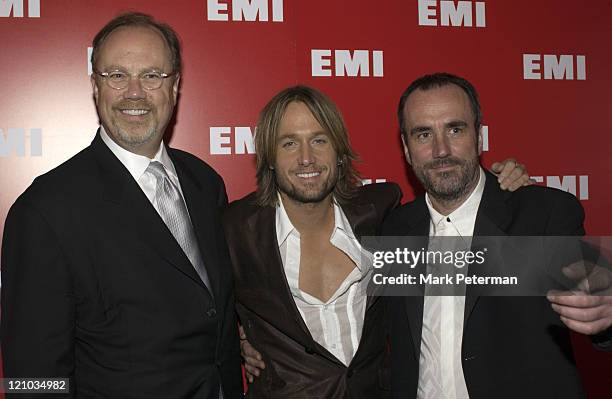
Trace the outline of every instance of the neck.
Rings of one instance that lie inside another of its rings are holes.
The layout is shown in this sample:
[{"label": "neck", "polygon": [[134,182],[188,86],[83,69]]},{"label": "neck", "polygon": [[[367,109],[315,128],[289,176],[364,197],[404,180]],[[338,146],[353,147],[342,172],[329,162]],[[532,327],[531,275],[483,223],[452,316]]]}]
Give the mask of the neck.
[{"label": "neck", "polygon": [[159,149],[161,142],[157,142],[153,143],[147,143],[142,145],[126,146],[121,146],[126,150],[138,155],[144,156],[150,159],[153,159]]},{"label": "neck", "polygon": [[430,194],[429,197],[433,208],[442,215],[446,216],[450,214],[461,206],[465,201],[468,197],[467,196],[461,199],[453,200],[447,200],[437,199]]},{"label": "neck", "polygon": [[310,232],[317,232],[324,228],[334,227],[334,212],[332,196],[331,194],[321,201],[313,203],[306,203],[297,201],[281,193],[284,208],[293,226],[302,234],[307,234]]},{"label": "neck", "polygon": [[146,141],[145,143],[140,143],[131,145],[128,143],[121,142],[117,140],[115,135],[104,125],[104,130],[109,138],[116,144],[125,150],[138,155],[144,156],[150,159],[153,159],[160,147],[163,137],[158,138],[160,139]]}]

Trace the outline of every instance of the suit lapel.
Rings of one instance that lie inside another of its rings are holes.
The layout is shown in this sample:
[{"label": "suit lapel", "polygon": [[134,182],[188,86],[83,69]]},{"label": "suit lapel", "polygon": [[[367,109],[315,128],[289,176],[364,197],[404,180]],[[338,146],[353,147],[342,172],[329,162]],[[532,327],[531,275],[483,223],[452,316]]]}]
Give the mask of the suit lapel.
[{"label": "suit lapel", "polygon": [[[416,287],[422,295],[408,296],[404,299],[405,303],[405,307],[415,352],[417,360],[420,354],[424,301],[424,285],[420,284]],[[425,203],[424,197],[419,197],[413,204],[414,209],[411,215],[408,228],[405,236],[419,237],[421,241],[419,248],[427,248],[429,240],[430,221],[429,212]],[[422,272],[426,271],[426,264],[419,264],[414,266]]]},{"label": "suit lapel", "polygon": [[171,265],[198,284],[205,287],[185,254],[153,206],[138,185],[129,172],[104,143],[98,132],[91,146],[92,150],[99,168],[102,185],[102,196],[105,201],[116,207],[115,217],[118,225],[122,226],[125,231],[130,231],[129,235],[145,242],[150,246],[151,250],[156,252]]},{"label": "suit lapel", "polygon": [[254,237],[254,247],[258,249],[258,258],[254,263],[260,269],[256,274],[265,280],[261,282],[261,286],[268,287],[268,291],[273,294],[273,300],[277,303],[273,310],[284,309],[286,317],[274,316],[278,328],[304,348],[317,348],[317,352],[335,363],[342,364],[338,359],[313,339],[295,303],[288,284],[277,241],[275,207],[258,207],[257,211],[247,219],[247,227],[250,231],[249,237]]},{"label": "suit lapel", "polygon": [[[505,197],[507,193],[501,190],[497,182],[497,178],[488,172],[485,172],[486,176],[485,186],[475,222],[473,235],[476,239],[480,236],[484,237],[489,236],[505,236],[506,232],[511,220],[511,216],[505,204]],[[473,285],[466,286],[466,296],[464,318],[464,329],[480,297],[478,294],[478,287]]]}]

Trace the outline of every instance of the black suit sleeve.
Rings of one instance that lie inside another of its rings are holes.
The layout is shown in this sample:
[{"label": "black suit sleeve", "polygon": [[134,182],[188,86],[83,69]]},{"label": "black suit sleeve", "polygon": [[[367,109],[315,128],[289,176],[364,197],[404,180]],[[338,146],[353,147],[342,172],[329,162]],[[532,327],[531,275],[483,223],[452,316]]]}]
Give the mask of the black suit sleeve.
[{"label": "black suit sleeve", "polygon": [[[550,221],[548,225],[549,234],[566,235],[584,235],[585,231],[583,226],[584,218],[584,211],[582,206],[578,200],[572,195],[565,195],[553,204]],[[612,350],[612,327],[600,333],[591,336],[591,340],[596,349],[607,351]]]},{"label": "black suit sleeve", "polygon": [[[39,211],[19,199],[10,211],[6,221],[2,248],[1,331],[2,353],[5,377],[71,377],[74,371],[75,298],[70,274],[56,234]],[[37,393],[36,398],[48,397]]]},{"label": "black suit sleeve", "polygon": [[586,234],[583,226],[584,220],[584,211],[582,206],[575,196],[567,193],[562,193],[552,205],[546,232],[548,235],[571,236],[573,235],[580,236]]}]

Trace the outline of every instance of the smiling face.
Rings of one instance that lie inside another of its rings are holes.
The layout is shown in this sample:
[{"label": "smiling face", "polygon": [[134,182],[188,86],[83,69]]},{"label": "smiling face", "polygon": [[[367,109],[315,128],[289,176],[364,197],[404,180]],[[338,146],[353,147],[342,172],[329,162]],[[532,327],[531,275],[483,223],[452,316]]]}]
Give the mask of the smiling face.
[{"label": "smiling face", "polygon": [[277,183],[283,201],[290,200],[301,203],[315,203],[323,201],[330,196],[338,180],[337,157],[328,133],[321,126],[304,103],[300,102],[292,102],[287,107],[280,122],[276,144],[276,155],[274,167]]},{"label": "smiling face", "polygon": [[122,27],[111,33],[100,47],[94,68],[100,72],[123,71],[132,76],[127,87],[119,90],[109,87],[103,77],[93,74],[91,80],[99,117],[106,132],[116,143],[125,149],[134,153],[151,157],[157,152],[167,125],[171,117],[177,99],[179,76],[165,79],[161,87],[155,90],[145,90],[137,77],[144,72],[151,71],[173,73],[171,53],[161,34],[152,28],[142,27]]},{"label": "smiling face", "polygon": [[467,95],[461,88],[453,84],[448,84],[443,86],[426,90],[416,90],[408,97],[404,107],[405,135],[402,137],[406,159],[430,196],[441,201],[456,201],[464,199],[477,185],[479,174],[479,157],[481,150],[481,135],[475,131],[474,122],[475,118]]}]

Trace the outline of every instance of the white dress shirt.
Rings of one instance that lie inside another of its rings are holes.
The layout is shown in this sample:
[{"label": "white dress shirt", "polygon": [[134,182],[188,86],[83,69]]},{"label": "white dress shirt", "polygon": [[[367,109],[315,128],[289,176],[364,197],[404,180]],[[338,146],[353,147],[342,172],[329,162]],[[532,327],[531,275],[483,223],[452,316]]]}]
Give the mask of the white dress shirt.
[{"label": "white dress shirt", "polygon": [[[424,300],[423,319],[419,365],[418,399],[469,399],[461,362],[461,353],[464,319],[465,295],[447,296],[425,296]],[[430,237],[443,237],[448,236],[461,237],[463,247],[470,248],[477,213],[483,193],[486,178],[483,170],[479,168],[479,180],[476,187],[466,201],[458,208],[450,214],[445,216],[435,210],[427,193],[426,200],[430,215]],[[439,325],[432,321],[439,318]],[[466,272],[467,266],[462,271]]]},{"label": "white dress shirt", "polygon": [[157,180],[152,174],[145,172],[151,161],[158,161],[163,165],[171,181],[179,190],[184,202],[184,197],[175,168],[167,152],[163,142],[161,143],[159,148],[152,160],[147,157],[133,153],[123,148],[112,140],[101,125],[100,130],[101,138],[113,153],[127,169],[156,210],[159,212],[155,199]]},{"label": "white dress shirt", "polygon": [[368,259],[372,256],[363,249],[353,233],[350,225],[341,207],[334,202],[334,227],[330,240],[331,244],[346,254],[356,265],[328,301],[324,302],[299,289],[300,251],[300,234],[292,224],[279,197],[276,213],[276,227],[277,239],[286,277],[292,296],[299,311],[314,340],[325,348],[344,364],[348,365],[357,351],[362,331],[367,298],[366,289],[371,269],[370,262],[363,262],[362,255]]}]

